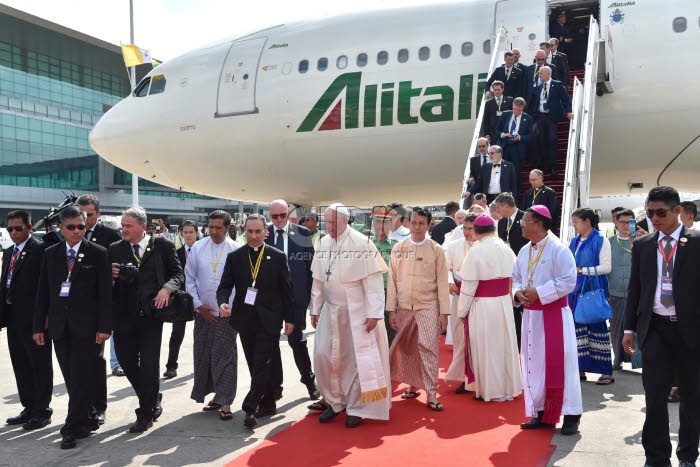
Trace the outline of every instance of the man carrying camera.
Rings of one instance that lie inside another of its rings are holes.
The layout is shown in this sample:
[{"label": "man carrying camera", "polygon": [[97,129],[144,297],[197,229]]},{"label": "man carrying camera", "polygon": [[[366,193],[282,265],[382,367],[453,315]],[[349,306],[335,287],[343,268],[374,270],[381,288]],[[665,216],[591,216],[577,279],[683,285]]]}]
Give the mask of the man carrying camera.
[{"label": "man carrying camera", "polygon": [[147,219],[145,210],[140,207],[132,207],[124,212],[121,220],[123,240],[113,243],[109,249],[109,259],[112,264],[113,292],[113,321],[115,348],[118,359],[139,400],[139,407],[136,411],[137,421],[128,429],[132,433],[140,433],[147,430],[162,413],[161,400],[162,396],[159,392],[159,363],[163,322],[155,318],[158,311],[168,306],[171,293],[179,289],[185,280],[173,243],[163,238],[145,235]]}]

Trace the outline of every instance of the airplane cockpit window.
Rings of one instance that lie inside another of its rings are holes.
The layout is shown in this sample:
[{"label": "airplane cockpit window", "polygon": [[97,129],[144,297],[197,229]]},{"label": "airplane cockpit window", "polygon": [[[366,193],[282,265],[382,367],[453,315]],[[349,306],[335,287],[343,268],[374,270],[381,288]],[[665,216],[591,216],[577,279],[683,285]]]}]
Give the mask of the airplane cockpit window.
[{"label": "airplane cockpit window", "polygon": [[404,63],[408,61],[409,57],[409,53],[408,49],[399,49],[397,58],[399,63]]},{"label": "airplane cockpit window", "polygon": [[473,51],[473,44],[470,42],[466,42],[462,44],[462,48],[461,52],[463,56],[468,56],[472,55]]},{"label": "airplane cockpit window", "polygon": [[380,51],[377,55],[377,63],[380,65],[385,65],[388,61],[388,52],[384,51]]},{"label": "airplane cockpit window", "polygon": [[303,73],[302,74],[307,72],[309,67],[309,63],[308,60],[303,60],[299,62],[298,69],[299,73]]},{"label": "airplane cockpit window", "polygon": [[430,51],[429,47],[425,46],[419,49],[419,58],[421,61],[425,61],[429,59],[430,55]]},{"label": "airplane cockpit window", "polygon": [[325,71],[328,67],[328,59],[324,57],[318,60],[317,69],[320,71]]},{"label": "airplane cockpit window", "polygon": [[440,47],[440,57],[444,59],[446,59],[450,57],[451,53],[451,47],[449,44],[445,44]]},{"label": "airplane cockpit window", "polygon": [[337,68],[340,69],[344,69],[346,68],[348,64],[348,60],[347,56],[343,55],[342,55],[338,57],[337,62]]},{"label": "airplane cockpit window", "polygon": [[145,78],[137,87],[132,94],[137,97],[143,97],[148,95],[148,92],[150,84],[151,78]]},{"label": "airplane cockpit window", "polygon": [[679,33],[685,32],[687,28],[687,21],[685,17],[678,17],[674,19],[672,24],[674,32]]},{"label": "airplane cockpit window", "polygon": [[488,55],[492,54],[491,53],[491,40],[489,40],[487,39],[483,44],[483,52]]},{"label": "airplane cockpit window", "polygon": [[368,55],[365,53],[359,53],[357,57],[357,66],[359,67],[363,67],[367,65],[368,61]]},{"label": "airplane cockpit window", "polygon": [[152,76],[151,85],[149,95],[163,93],[166,85],[166,80],[163,75]]}]

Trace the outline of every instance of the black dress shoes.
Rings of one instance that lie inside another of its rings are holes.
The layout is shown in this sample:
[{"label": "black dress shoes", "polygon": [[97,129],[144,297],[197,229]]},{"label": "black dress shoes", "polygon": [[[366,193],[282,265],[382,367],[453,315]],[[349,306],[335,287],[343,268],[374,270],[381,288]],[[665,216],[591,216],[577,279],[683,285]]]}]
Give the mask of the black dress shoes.
[{"label": "black dress shoes", "polygon": [[25,430],[34,430],[42,428],[50,424],[51,422],[51,417],[31,417],[27,422],[22,425]]},{"label": "black dress shoes", "polygon": [[327,423],[331,421],[339,415],[339,413],[334,412],[332,408],[333,407],[328,407],[319,417],[319,422],[322,423]]},{"label": "black dress shoes", "polygon": [[153,426],[153,422],[151,420],[144,418],[138,418],[136,422],[129,428],[129,433],[141,433],[145,431]]},{"label": "black dress shoes", "polygon": [[273,416],[277,414],[276,407],[270,407],[268,408],[258,408],[258,410],[254,414],[256,418],[268,416]]},{"label": "black dress shoes", "polygon": [[465,383],[463,382],[455,391],[456,394],[467,394],[468,392],[466,389]]},{"label": "black dress shoes", "polygon": [[171,369],[164,371],[163,378],[166,379],[171,379],[177,376],[177,371],[175,370],[169,370]]},{"label": "black dress shoes", "polygon": [[561,431],[563,435],[572,435],[577,434],[580,422],[580,415],[565,415]]},{"label": "black dress shoes", "polygon": [[679,465],[681,467],[695,467],[696,464],[694,462],[686,461],[681,461]]},{"label": "black dress shoes", "polygon": [[520,425],[521,429],[527,430],[530,429],[549,428],[553,428],[555,425],[542,422],[542,418],[544,414],[544,411],[539,411],[537,417],[527,422]]},{"label": "black dress shoes", "polygon": [[19,415],[12,417],[11,417],[6,420],[6,424],[11,425],[18,425],[27,423],[30,419],[30,413],[28,409],[24,409]]},{"label": "black dress shoes", "polygon": [[346,427],[349,428],[354,428],[359,427],[362,423],[362,418],[358,416],[354,416],[348,415],[346,421]]},{"label": "black dress shoes", "polygon": [[77,445],[77,439],[73,436],[69,434],[68,434],[63,437],[63,438],[60,445],[61,449],[71,449],[76,447]]},{"label": "black dress shoes", "polygon": [[254,413],[246,413],[246,415],[244,421],[244,426],[248,428],[252,428],[256,426],[257,422],[256,417]]},{"label": "black dress shoes", "polygon": [[320,399],[321,395],[319,390],[316,385],[314,381],[306,385],[308,391],[309,397],[312,400],[316,400]]},{"label": "black dress shoes", "polygon": [[162,398],[162,393],[158,393],[155,405],[153,411],[153,421],[156,421],[161,415],[163,411],[162,404],[161,406]]}]

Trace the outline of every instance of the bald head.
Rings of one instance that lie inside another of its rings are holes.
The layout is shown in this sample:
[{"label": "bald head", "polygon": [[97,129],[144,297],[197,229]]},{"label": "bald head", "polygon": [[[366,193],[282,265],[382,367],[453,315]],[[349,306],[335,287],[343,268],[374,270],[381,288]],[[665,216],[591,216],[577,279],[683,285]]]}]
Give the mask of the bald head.
[{"label": "bald head", "polygon": [[289,210],[288,205],[283,199],[278,199],[271,202],[269,206],[269,212],[271,220],[276,229],[285,229],[288,219]]},{"label": "bald head", "polygon": [[551,77],[551,68],[547,66],[543,66],[540,70],[540,79],[544,82],[548,81]]},{"label": "bald head", "polygon": [[529,181],[532,187],[536,189],[541,188],[543,184],[543,173],[540,169],[535,169],[530,172],[529,177]]}]

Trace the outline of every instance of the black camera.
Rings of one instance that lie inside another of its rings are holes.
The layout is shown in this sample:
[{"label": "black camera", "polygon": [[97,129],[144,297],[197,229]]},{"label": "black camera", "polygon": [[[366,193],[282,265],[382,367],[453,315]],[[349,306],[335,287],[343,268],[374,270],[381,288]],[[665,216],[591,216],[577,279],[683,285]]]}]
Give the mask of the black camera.
[{"label": "black camera", "polygon": [[138,277],[139,271],[138,267],[131,263],[122,263],[117,265],[117,267],[119,270],[119,280],[125,285],[131,285],[135,283]]}]

